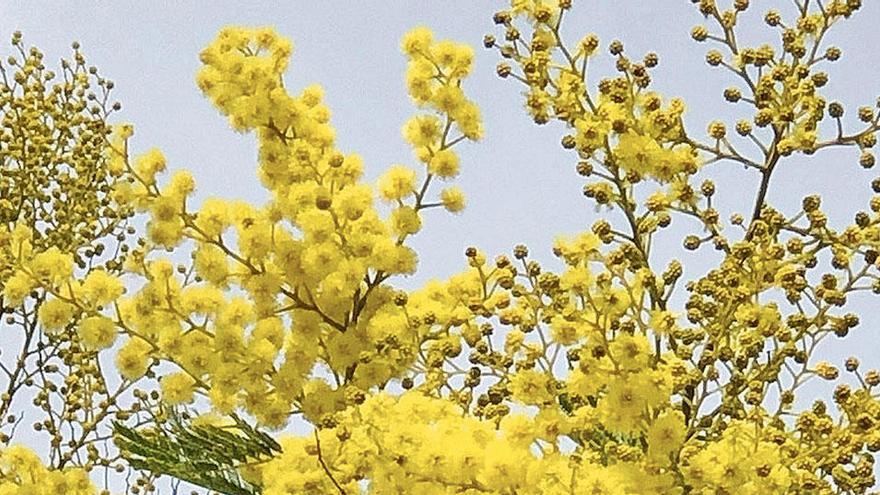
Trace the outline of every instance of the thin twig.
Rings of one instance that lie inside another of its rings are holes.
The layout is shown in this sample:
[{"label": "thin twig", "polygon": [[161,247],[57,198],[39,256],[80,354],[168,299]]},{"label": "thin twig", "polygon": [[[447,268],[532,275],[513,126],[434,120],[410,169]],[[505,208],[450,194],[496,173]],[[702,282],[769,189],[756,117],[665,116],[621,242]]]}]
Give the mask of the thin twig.
[{"label": "thin twig", "polygon": [[343,487],[337,481],[332,474],[329,468],[324,461],[321,450],[318,430],[317,427],[314,431],[315,436],[318,459],[321,466],[328,477],[337,489],[341,495],[347,495],[347,493]]}]

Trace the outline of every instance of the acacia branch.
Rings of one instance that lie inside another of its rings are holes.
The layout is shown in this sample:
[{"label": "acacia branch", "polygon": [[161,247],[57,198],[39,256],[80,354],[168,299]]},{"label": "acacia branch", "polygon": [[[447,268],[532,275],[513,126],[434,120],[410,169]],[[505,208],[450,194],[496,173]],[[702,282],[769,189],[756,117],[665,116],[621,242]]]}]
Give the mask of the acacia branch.
[{"label": "acacia branch", "polygon": [[324,460],[323,457],[320,445],[320,441],[318,431],[316,428],[314,431],[318,460],[321,466],[328,477],[341,495],[347,495],[347,492],[345,490],[334,477]]}]

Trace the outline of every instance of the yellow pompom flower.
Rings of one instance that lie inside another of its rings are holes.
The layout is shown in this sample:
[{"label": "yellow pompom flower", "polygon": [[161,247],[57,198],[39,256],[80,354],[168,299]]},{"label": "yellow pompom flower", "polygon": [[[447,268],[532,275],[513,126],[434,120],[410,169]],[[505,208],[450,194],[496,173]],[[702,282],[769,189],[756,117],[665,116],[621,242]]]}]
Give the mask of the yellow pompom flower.
[{"label": "yellow pompom flower", "polygon": [[635,383],[624,377],[619,377],[609,382],[607,395],[600,401],[598,410],[603,424],[608,430],[625,435],[633,435],[641,430],[645,411],[645,402],[641,397],[642,392]]},{"label": "yellow pompom flower", "polygon": [[433,35],[430,29],[423,27],[416,27],[405,34],[401,41],[401,50],[407,55],[411,57],[426,54],[433,40]]},{"label": "yellow pompom flower", "polygon": [[661,462],[668,462],[670,454],[677,452],[681,447],[685,439],[686,432],[685,419],[683,414],[679,411],[671,410],[667,410],[654,420],[649,427],[647,432],[648,452],[649,457]]},{"label": "yellow pompom flower", "polygon": [[465,101],[459,104],[452,115],[459,129],[465,137],[472,141],[477,141],[483,138],[483,126],[482,119],[479,107],[471,101]]},{"label": "yellow pompom flower", "polygon": [[99,306],[104,305],[119,298],[125,291],[123,284],[119,279],[103,270],[94,270],[87,275],[80,288],[82,298],[89,304],[93,306]]},{"label": "yellow pompom flower", "polygon": [[42,304],[39,310],[39,321],[47,332],[56,332],[61,330],[67,325],[72,322],[76,307],[60,299],[49,299]]},{"label": "yellow pompom flower", "polygon": [[612,359],[614,359],[620,368],[629,371],[636,371],[645,369],[648,365],[652,354],[651,346],[646,337],[640,334],[631,335],[627,334],[620,334],[609,344],[609,352]]},{"label": "yellow pompom flower", "polygon": [[441,191],[441,200],[442,204],[446,210],[452,213],[457,213],[462,211],[465,207],[465,199],[464,194],[459,187],[450,187]]},{"label": "yellow pompom flower", "polygon": [[195,179],[189,171],[183,170],[178,170],[173,174],[169,183],[164,193],[179,200],[184,198],[191,194],[195,189]]},{"label": "yellow pompom flower", "polygon": [[202,244],[193,255],[194,266],[197,274],[209,283],[224,286],[229,273],[229,262],[225,254],[222,249],[212,244]]},{"label": "yellow pompom flower", "polygon": [[432,104],[441,112],[452,115],[467,102],[461,87],[448,85],[443,85],[436,90],[432,99]]},{"label": "yellow pompom flower", "polygon": [[189,374],[182,372],[178,372],[163,376],[160,380],[160,384],[162,393],[162,399],[167,403],[171,405],[177,405],[186,404],[192,402],[194,395],[196,382]]},{"label": "yellow pompom flower", "polygon": [[23,271],[18,271],[6,280],[2,292],[4,303],[10,307],[15,307],[22,303],[28,295],[37,285],[31,276],[27,273]]},{"label": "yellow pompom flower", "polygon": [[386,173],[380,178],[378,187],[380,194],[385,200],[392,201],[400,200],[414,193],[416,185],[416,174],[414,170],[402,165],[395,165],[386,171]]},{"label": "yellow pompom flower", "polygon": [[440,119],[433,115],[416,115],[407,121],[402,130],[404,138],[407,142],[416,147],[428,147],[437,145],[441,139],[442,133],[442,129]]},{"label": "yellow pompom flower", "polygon": [[428,163],[428,170],[430,173],[442,178],[452,178],[459,174],[459,159],[457,154],[453,150],[445,149],[435,153]]},{"label": "yellow pompom flower", "polygon": [[210,198],[205,200],[196,217],[195,224],[208,239],[214,239],[221,235],[226,228],[230,225],[229,207],[226,201],[214,198]]},{"label": "yellow pompom flower", "polygon": [[5,495],[95,495],[97,491],[89,479],[88,474],[85,470],[77,468],[60,470],[51,470],[44,466],[37,454],[26,447],[18,445],[0,448],[0,494]]},{"label": "yellow pompom flower", "polygon": [[40,280],[52,283],[58,283],[71,277],[73,273],[73,259],[71,255],[64,253],[57,247],[53,246],[44,252],[35,255],[30,265],[33,275]]},{"label": "yellow pompom flower", "polygon": [[183,225],[178,219],[172,219],[168,221],[152,221],[148,223],[147,231],[148,237],[154,243],[167,249],[172,249],[178,245],[183,239]]},{"label": "yellow pompom flower", "polygon": [[422,222],[419,214],[414,208],[405,206],[394,210],[391,216],[391,224],[395,233],[399,235],[409,235],[417,233],[421,228]]},{"label": "yellow pompom flower", "polygon": [[510,386],[511,392],[516,399],[522,403],[539,405],[552,402],[555,397],[552,384],[552,379],[547,373],[536,370],[522,370],[513,375],[510,382]]},{"label": "yellow pompom flower", "polygon": [[155,176],[159,173],[165,171],[167,163],[165,157],[159,149],[153,148],[136,158],[134,165],[135,172],[146,184],[151,185],[155,183]]},{"label": "yellow pompom flower", "polygon": [[112,346],[117,336],[117,331],[113,321],[103,316],[94,316],[85,319],[80,322],[77,328],[79,334],[86,348],[90,350],[100,350],[108,348]]},{"label": "yellow pompom flower", "polygon": [[123,346],[117,354],[115,362],[120,374],[125,378],[131,380],[135,380],[143,376],[149,368],[151,347],[149,343],[139,338],[130,338]]}]

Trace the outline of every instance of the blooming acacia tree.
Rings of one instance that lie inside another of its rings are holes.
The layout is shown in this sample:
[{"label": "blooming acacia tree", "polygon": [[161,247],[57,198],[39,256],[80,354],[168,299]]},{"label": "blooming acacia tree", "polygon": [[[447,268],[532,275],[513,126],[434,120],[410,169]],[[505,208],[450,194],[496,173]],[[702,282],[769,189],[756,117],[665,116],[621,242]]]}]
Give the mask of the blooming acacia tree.
[{"label": "blooming acacia tree", "polygon": [[35,483],[50,493],[82,493],[88,489],[88,479],[82,471],[59,471],[69,466],[92,467],[108,459],[105,448],[112,432],[109,418],[127,411],[121,400],[133,383],[107,380],[95,351],[116,329],[96,327],[94,319],[62,310],[44,287],[60,288],[74,276],[83,301],[111,300],[122,295],[119,277],[127,248],[124,242],[134,231],[128,224],[133,209],[114,200],[113,190],[127,176],[121,161],[112,157],[107,141],[112,129],[106,120],[121,106],[110,99],[113,82],[100,76],[96,68],[88,66],[76,42],[71,60],[62,60],[58,73],[48,68],[39,49],[25,45],[19,32],[12,35],[13,54],[0,63],[0,281],[0,304],[2,340],[0,360],[0,442],[5,446],[23,439],[22,429],[35,429],[51,470],[46,472],[35,455],[18,447],[1,448],[0,490],[10,490],[9,482],[16,479],[24,493],[33,493]]},{"label": "blooming acacia tree", "polygon": [[[845,308],[854,291],[880,292],[880,195],[847,226],[830,226],[817,195],[805,196],[802,211],[785,213],[766,202],[773,173],[795,154],[811,155],[831,147],[858,147],[862,167],[871,168],[878,118],[870,106],[858,109],[858,122],[844,124],[842,104],[827,102],[821,91],[830,77],[821,67],[840,58],[840,49],[822,45],[827,31],[859,10],[861,2],[797,0],[788,18],[771,9],[764,20],[780,32],[781,43],[749,47],[737,42],[737,19],[750,2],[737,0],[727,9],[707,0],[694,3],[711,24],[693,29],[694,40],[719,44],[705,60],[732,73],[740,85],[723,91],[727,101],[750,107],[753,117],[735,124],[736,138],[722,121],[708,123],[708,137],[686,130],[683,99],[666,99],[649,89],[657,55],[632,60],[617,40],[608,46],[618,74],[592,80],[586,70],[601,44],[592,34],[571,45],[559,33],[570,1],[515,0],[494,18],[504,35],[484,40],[503,57],[497,75],[524,84],[528,112],[539,125],[557,119],[568,129],[561,144],[575,153],[586,196],[612,212],[581,234],[556,241],[553,251],[565,265],[558,273],[541,266],[522,245],[490,262],[476,247],[466,250],[468,266],[461,274],[407,293],[394,286],[396,278],[416,270],[417,255],[406,243],[438,207],[456,213],[465,203],[455,186],[437,191],[437,182],[453,180],[460,168],[455,146],[481,138],[480,112],[462,87],[474,57],[467,45],[435,40],[427,28],[414,29],[401,42],[409,63],[406,85],[419,110],[403,127],[403,137],[413,146],[416,166],[393,165],[374,188],[363,182],[360,158],[336,149],[328,111],[316,85],[291,95],[282,81],[292,45],[269,29],[226,28],[203,53],[198,85],[237,130],[258,135],[260,179],[272,195],[263,206],[209,199],[197,207],[189,203],[195,181],[183,170],[164,180],[165,160],[157,149],[130,160],[124,135],[114,148],[132,180],[115,188],[117,200],[147,214],[146,241],[125,260],[132,291],[120,296],[120,279],[88,277],[79,285],[66,266],[39,285],[51,296],[40,318],[47,329],[75,316],[80,336],[94,326],[126,381],[157,378],[161,398],[148,403],[150,424],[116,423],[117,444],[132,466],[225,493],[278,495],[318,493],[607,494],[676,493],[865,493],[875,485],[873,452],[880,448],[880,406],[876,398],[880,372],[861,370],[857,358],[845,361],[846,377],[817,354],[817,345],[831,335],[844,337],[860,320]],[[717,267],[685,283],[680,260],[660,266],[652,248],[675,216],[693,219],[703,232],[682,238],[686,251],[711,243],[721,255]],[[712,199],[724,193],[707,176],[722,162],[742,164],[761,178],[742,214],[723,220]],[[797,394],[813,376],[837,383],[830,401]],[[33,263],[19,258],[14,276],[36,281]],[[273,433],[293,420],[309,425],[306,435]],[[7,486],[15,486],[17,464],[7,462]]]}]

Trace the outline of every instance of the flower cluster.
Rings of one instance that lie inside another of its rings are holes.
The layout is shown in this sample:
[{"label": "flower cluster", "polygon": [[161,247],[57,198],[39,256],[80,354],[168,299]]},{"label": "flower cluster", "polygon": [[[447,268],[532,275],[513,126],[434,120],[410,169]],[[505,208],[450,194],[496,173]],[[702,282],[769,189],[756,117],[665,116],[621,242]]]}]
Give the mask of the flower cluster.
[{"label": "flower cluster", "polygon": [[418,491],[422,493],[538,494],[599,493],[630,494],[642,493],[645,486],[655,489],[652,493],[667,493],[673,482],[671,475],[633,477],[624,466],[607,467],[587,458],[573,465],[570,457],[554,450],[546,450],[538,457],[530,446],[544,440],[582,425],[583,419],[569,418],[560,412],[531,418],[526,415],[511,415],[498,425],[468,416],[462,417],[461,410],[448,401],[430,398],[418,393],[408,393],[396,398],[385,394],[375,395],[340,417],[336,426],[318,431],[314,437],[292,437],[283,442],[284,453],[264,466],[258,477],[267,495],[286,495],[296,493],[357,493],[359,480],[368,479],[371,493],[394,493]]},{"label": "flower cluster", "polygon": [[[172,362],[177,371],[162,372],[161,390],[167,404],[184,406],[203,394],[217,411],[229,414],[241,409],[255,415],[260,424],[279,428],[296,412],[316,423],[373,387],[383,386],[414,362],[422,335],[410,332],[404,309],[386,279],[415,271],[417,255],[404,241],[420,230],[425,209],[442,206],[453,212],[463,208],[463,195],[455,188],[444,189],[434,201],[429,187],[433,179],[448,180],[458,174],[459,160],[453,148],[461,141],[479,139],[482,132],[478,108],[464,96],[460,84],[471,68],[472,49],[449,41],[436,41],[423,28],[408,34],[402,45],[410,60],[409,90],[424,111],[405,124],[402,130],[422,165],[421,171],[402,165],[393,165],[378,183],[379,196],[394,206],[386,219],[374,203],[374,189],[361,180],[364,166],[357,154],[346,155],[333,146],[335,132],[319,86],[310,86],[297,96],[289,95],[281,82],[292,45],[269,29],[226,28],[203,53],[198,81],[205,94],[239,131],[255,131],[259,138],[259,176],[271,193],[272,202],[262,207],[210,198],[194,211],[187,202],[196,185],[188,172],[176,172],[163,187],[159,179],[167,165],[160,151],[154,149],[129,162],[123,141],[115,146],[134,181],[118,186],[116,196],[149,214],[146,242],[128,257],[125,268],[143,282],[137,290],[123,298],[121,280],[96,271],[81,282],[72,281],[67,259],[34,262],[52,267],[42,286],[54,295],[41,308],[41,321],[48,330],[62,326],[73,316],[86,318],[75,330],[91,349],[108,348],[119,333],[125,336],[114,361],[123,378],[133,381],[152,374],[158,362]],[[176,266],[156,252],[160,249],[190,250],[192,262]],[[38,268],[24,267],[27,280],[37,280]]]},{"label": "flower cluster", "polygon": [[[685,100],[665,97],[650,89],[658,54],[632,59],[618,40],[607,45],[617,73],[594,82],[587,77],[588,61],[601,55],[599,37],[588,34],[572,45],[561,35],[571,0],[514,0],[494,17],[504,36],[487,35],[483,44],[503,57],[496,74],[523,84],[526,113],[539,125],[556,120],[565,130],[560,145],[574,153],[587,199],[614,214],[552,244],[558,267],[538,261],[523,244],[491,260],[475,247],[466,248],[467,267],[460,273],[407,292],[393,287],[393,278],[413,273],[419,260],[407,241],[420,231],[430,208],[461,212],[465,196],[453,185],[435,193],[430,186],[460,174],[457,144],[482,138],[479,107],[462,90],[475,58],[469,46],[435,39],[426,27],[406,33],[400,47],[407,58],[406,87],[419,112],[402,125],[402,136],[412,147],[416,165],[394,164],[372,186],[363,180],[363,160],[339,150],[319,85],[291,95],[283,79],[293,45],[270,29],[225,28],[203,52],[197,84],[235,130],[256,133],[259,149],[258,176],[270,194],[265,206],[213,198],[193,206],[194,177],[182,170],[165,179],[168,163],[157,149],[129,159],[127,126],[110,138],[110,167],[131,180],[113,184],[108,197],[145,217],[145,237],[117,263],[83,269],[76,250],[36,243],[40,236],[18,224],[0,239],[12,264],[3,281],[4,300],[17,305],[40,293],[33,312],[43,333],[72,345],[67,361],[94,363],[98,353],[112,354],[124,386],[146,381],[151,391],[135,390],[136,407],[114,413],[121,456],[149,473],[137,485],[154,492],[153,476],[169,475],[219,492],[288,495],[307,493],[554,494],[864,494],[876,484],[874,455],[880,448],[880,374],[851,357],[839,366],[817,358],[820,343],[849,335],[861,322],[846,306],[857,292],[880,294],[880,178],[870,183],[875,196],[844,225],[833,225],[818,195],[806,195],[797,211],[784,212],[767,201],[772,176],[795,153],[810,155],[831,147],[858,148],[860,166],[870,169],[880,118],[870,106],[858,109],[859,130],[845,131],[842,104],[826,102],[824,64],[840,58],[841,50],[823,45],[828,30],[861,9],[859,0],[796,1],[791,19],[772,9],[763,16],[780,40],[746,47],[736,34],[749,0],[733,0],[727,9],[710,0],[692,2],[713,27],[697,26],[691,33],[694,40],[719,45],[705,56],[709,66],[729,69],[741,86],[723,90],[725,100],[748,108],[749,119],[735,123],[736,136],[722,119],[709,122],[699,138],[684,125]],[[24,486],[24,471],[87,491],[82,470],[46,470],[27,452],[7,448],[0,455],[0,489]],[[754,172],[758,189],[741,212],[722,212],[717,197],[726,193],[708,177],[715,168],[733,163]],[[687,221],[681,244],[690,253],[709,243],[717,251],[709,268],[695,275],[678,259],[657,249],[674,217]],[[803,385],[822,380],[834,387],[829,400],[814,400]],[[295,419],[308,425],[309,433],[269,437]],[[68,414],[77,415],[94,394],[85,393]],[[78,392],[77,378],[97,374],[73,373],[65,385]],[[85,468],[106,464],[90,451]]]},{"label": "flower cluster", "polygon": [[[134,210],[115,195],[115,188],[130,178],[108,144],[114,130],[107,120],[122,106],[110,98],[115,84],[88,65],[78,43],[73,43],[72,59],[62,59],[57,73],[48,67],[40,50],[26,45],[20,32],[12,35],[12,55],[0,63],[0,307],[3,348],[0,357],[0,417],[5,418],[0,429],[0,492],[53,494],[90,492],[85,472],[98,468],[109,470],[115,458],[109,438],[110,420],[116,414],[128,414],[127,384],[118,385],[102,371],[96,351],[110,345],[117,332],[102,318],[88,317],[64,301],[46,297],[55,290],[80,297],[81,304],[92,312],[116,300],[123,293],[119,277],[129,246],[126,242],[135,231],[128,223]],[[22,441],[22,429],[33,428],[31,437],[44,441],[41,451],[47,454],[45,469],[35,455],[16,447],[5,447]],[[55,471],[76,466],[80,470]]]},{"label": "flower cluster", "polygon": [[0,493],[7,495],[92,495],[96,492],[85,471],[78,469],[62,471],[58,470],[48,470],[41,462],[38,456],[28,449],[21,446],[11,446],[3,449],[0,453]]},{"label": "flower cluster", "polygon": [[[780,30],[781,50],[769,44],[745,48],[735,35],[738,16],[749,8],[749,1],[737,1],[725,11],[712,0],[695,2],[701,14],[716,22],[718,34],[701,25],[691,32],[696,41],[719,43],[728,53],[712,50],[707,56],[708,65],[728,68],[745,86],[725,89],[726,101],[752,106],[754,118],[736,123],[737,135],[757,150],[753,154],[734,142],[722,120],[708,123],[708,142],[692,137],[681,121],[684,104],[676,98],[667,104],[649,88],[658,57],[650,52],[640,62],[628,58],[620,41],[607,45],[620,76],[597,81],[595,95],[589,86],[586,60],[598,54],[599,38],[589,34],[572,47],[561,36],[561,23],[571,3],[517,2],[494,18],[505,29],[503,42],[488,35],[484,43],[507,59],[497,67],[498,76],[519,80],[526,88],[526,110],[538,124],[557,119],[570,128],[561,145],[578,153],[577,173],[594,181],[584,187],[587,198],[621,212],[622,226],[600,218],[589,232],[558,242],[553,252],[567,264],[562,273],[550,273],[528,258],[525,246],[513,251],[521,266],[502,255],[491,267],[478,252],[468,253],[482,280],[474,313],[508,326],[502,351],[488,325],[482,341],[471,341],[470,362],[479,365],[468,377],[493,377],[487,393],[476,398],[474,412],[490,417],[510,414],[504,401],[565,411],[591,419],[585,434],[571,435],[580,456],[598,455],[606,465],[631,464],[640,477],[659,468],[677,473],[675,487],[694,493],[788,493],[818,490],[863,493],[875,484],[872,453],[878,448],[871,413],[876,407],[877,370],[861,373],[855,357],[846,362],[858,386],[840,382],[834,392],[835,409],[818,400],[810,411],[798,411],[797,393],[810,378],[840,381],[838,368],[813,357],[818,344],[830,335],[845,337],[860,321],[856,314],[842,310],[851,294],[861,290],[878,292],[878,196],[845,227],[832,228],[817,196],[805,196],[802,210],[785,215],[766,202],[771,175],[795,151],[811,154],[832,146],[858,146],[861,166],[871,168],[877,123],[874,110],[865,106],[858,111],[863,128],[849,135],[844,130],[842,104],[828,104],[819,91],[830,79],[819,64],[838,60],[840,49],[822,45],[826,31],[858,10],[861,2],[835,2],[813,9],[810,2],[799,2],[794,22],[783,21],[780,12],[768,11],[764,21]],[[674,214],[693,218],[705,233],[685,236],[682,244],[690,251],[710,242],[721,254],[721,262],[706,274],[683,284],[683,263],[652,252],[651,246]],[[735,212],[726,226],[712,200],[719,193],[711,179],[696,183],[696,175],[721,162],[734,162],[756,171],[761,180],[749,219]],[[819,124],[829,117],[837,121],[838,134],[823,139]],[[687,291],[682,309],[674,309],[676,288],[682,284]],[[647,177],[661,187],[644,185]]]}]

